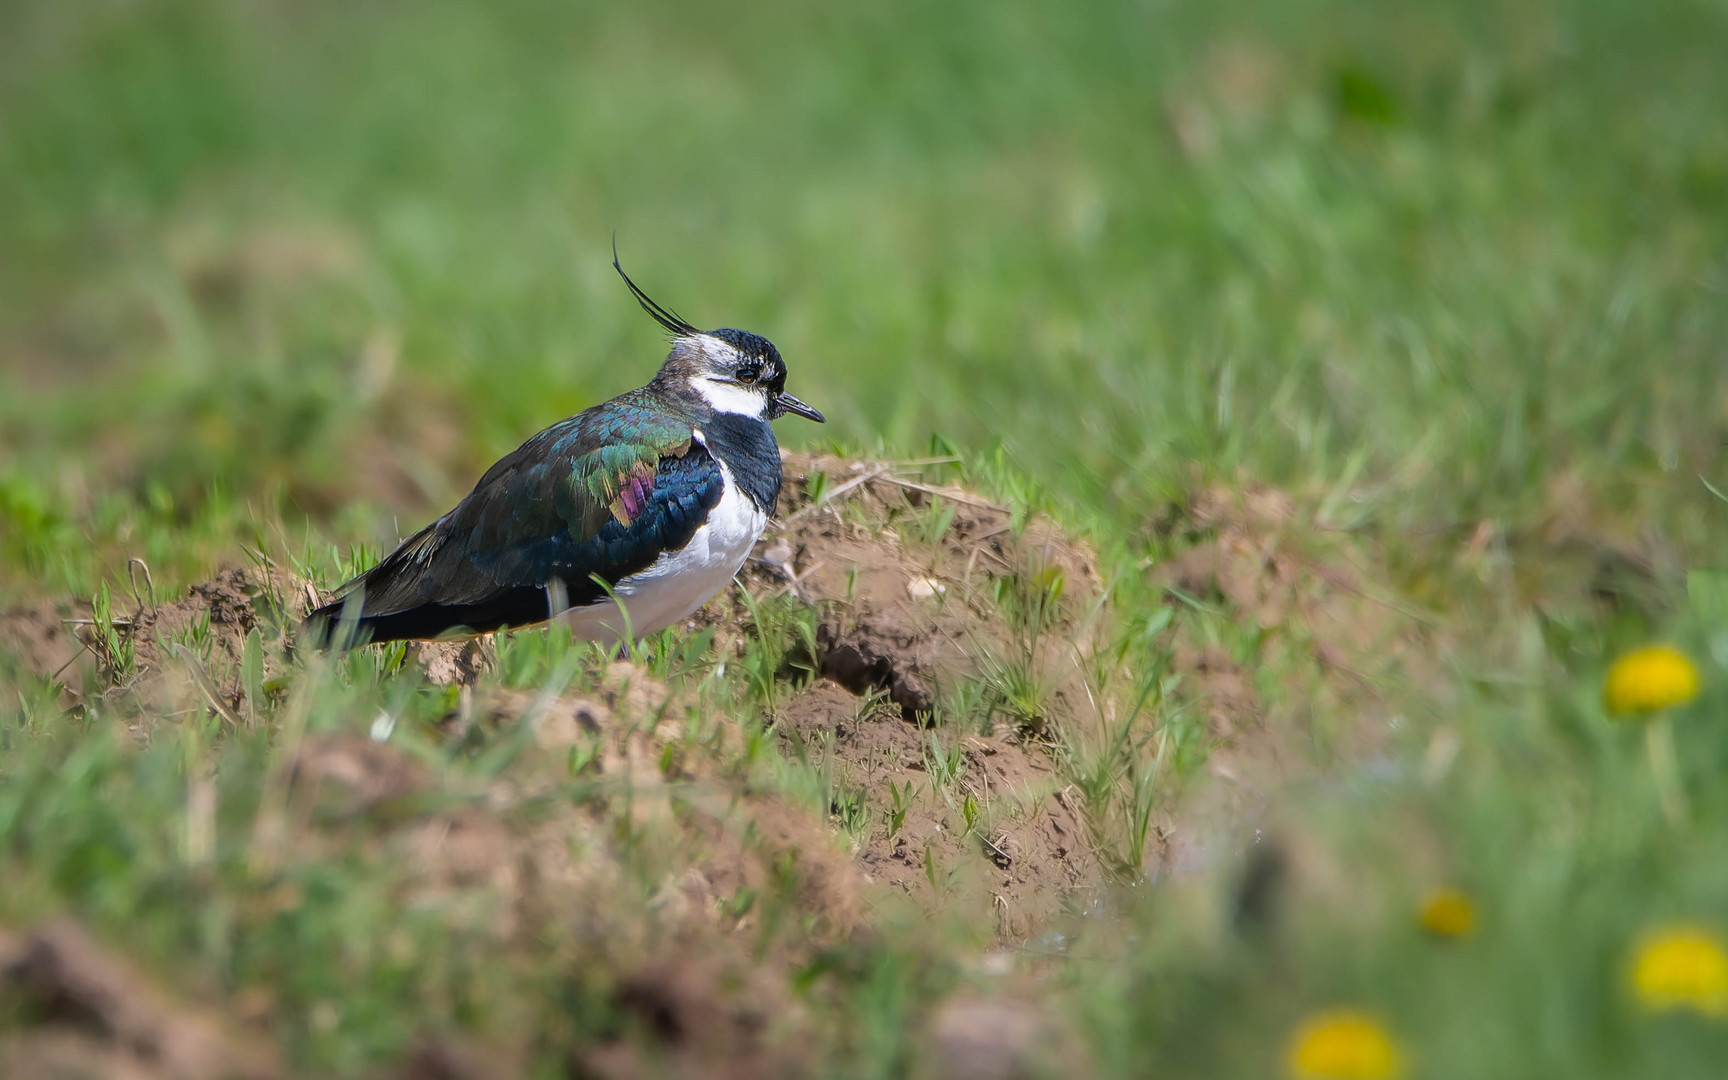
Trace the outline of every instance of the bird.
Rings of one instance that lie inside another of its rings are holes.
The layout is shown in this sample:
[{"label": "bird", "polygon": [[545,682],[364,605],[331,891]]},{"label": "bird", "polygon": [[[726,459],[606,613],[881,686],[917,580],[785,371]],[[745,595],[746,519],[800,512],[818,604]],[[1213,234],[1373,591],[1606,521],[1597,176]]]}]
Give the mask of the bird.
[{"label": "bird", "polygon": [[495,463],[453,509],[407,539],[374,566],[337,589],[332,600],[307,614],[301,630],[319,647],[473,636],[560,619],[576,638],[621,645],[679,623],[732,581],[774,512],[783,477],[772,421],[788,414],[823,423],[823,414],[786,391],[786,365],[776,347],[762,335],[730,328],[701,331],[641,290],[620,265],[614,243],[613,266],[640,307],[671,335],[670,353],[649,383],[553,424]]}]

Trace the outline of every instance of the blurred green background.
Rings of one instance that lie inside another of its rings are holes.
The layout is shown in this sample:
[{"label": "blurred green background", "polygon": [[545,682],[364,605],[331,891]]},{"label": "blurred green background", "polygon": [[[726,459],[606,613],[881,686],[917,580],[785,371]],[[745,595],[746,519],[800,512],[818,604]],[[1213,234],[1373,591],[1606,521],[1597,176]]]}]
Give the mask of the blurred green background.
[{"label": "blurred green background", "polygon": [[[390,515],[426,516],[461,493],[485,464],[549,421],[644,381],[663,354],[661,339],[611,275],[607,245],[616,229],[626,265],[651,292],[704,326],[739,325],[771,336],[790,360],[794,390],[829,413],[830,429],[787,426],[784,437],[919,453],[937,432],[972,450],[998,441],[1061,500],[1131,531],[1197,469],[1331,491],[1338,523],[1449,531],[1490,519],[1530,527],[1586,486],[1593,506],[1704,544],[1702,472],[1728,486],[1719,462],[1728,419],[1728,30],[1721,3],[870,4],[218,3],[8,3],[0,66],[0,511],[111,532],[125,516],[116,495],[186,518],[214,496],[231,517],[247,499],[315,520],[343,540],[393,538]],[[11,557],[49,588],[88,587],[97,566],[55,545]],[[225,538],[148,553],[157,563],[213,559]]]}]

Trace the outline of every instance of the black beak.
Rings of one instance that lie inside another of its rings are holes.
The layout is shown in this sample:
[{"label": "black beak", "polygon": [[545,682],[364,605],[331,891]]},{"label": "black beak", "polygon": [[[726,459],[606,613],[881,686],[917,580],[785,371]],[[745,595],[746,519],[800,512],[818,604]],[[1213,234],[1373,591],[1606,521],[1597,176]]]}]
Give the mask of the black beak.
[{"label": "black beak", "polygon": [[791,395],[782,391],[773,400],[772,417],[777,418],[788,413],[797,415],[819,423],[825,423],[825,417],[817,410]]}]

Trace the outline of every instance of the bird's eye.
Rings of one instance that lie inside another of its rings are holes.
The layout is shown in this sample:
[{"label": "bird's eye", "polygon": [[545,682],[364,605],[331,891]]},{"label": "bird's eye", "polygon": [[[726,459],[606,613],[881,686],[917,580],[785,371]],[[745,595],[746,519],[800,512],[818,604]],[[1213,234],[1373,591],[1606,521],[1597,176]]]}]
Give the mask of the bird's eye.
[{"label": "bird's eye", "polygon": [[756,381],[761,372],[760,366],[752,364],[740,367],[737,371],[735,376],[738,382],[748,383]]}]

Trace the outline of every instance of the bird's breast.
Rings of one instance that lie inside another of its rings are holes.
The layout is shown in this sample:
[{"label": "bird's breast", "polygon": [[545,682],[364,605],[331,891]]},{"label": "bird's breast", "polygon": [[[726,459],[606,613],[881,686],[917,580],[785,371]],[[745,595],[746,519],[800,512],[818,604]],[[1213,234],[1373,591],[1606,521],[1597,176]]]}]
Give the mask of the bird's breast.
[{"label": "bird's breast", "polygon": [[[683,548],[661,553],[648,568],[615,582],[614,593],[628,612],[630,632],[637,638],[671,626],[693,613],[734,578],[764,528],[769,517],[742,488],[725,462],[719,463],[726,486],[721,498]],[[566,615],[576,635],[598,640],[616,640],[624,637],[623,621],[613,601],[607,600],[593,606],[572,611]]]}]

